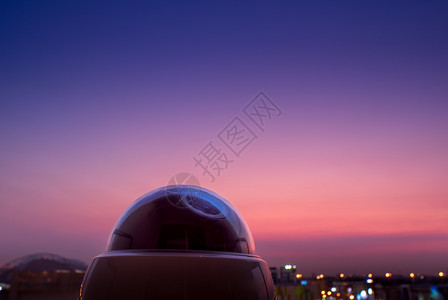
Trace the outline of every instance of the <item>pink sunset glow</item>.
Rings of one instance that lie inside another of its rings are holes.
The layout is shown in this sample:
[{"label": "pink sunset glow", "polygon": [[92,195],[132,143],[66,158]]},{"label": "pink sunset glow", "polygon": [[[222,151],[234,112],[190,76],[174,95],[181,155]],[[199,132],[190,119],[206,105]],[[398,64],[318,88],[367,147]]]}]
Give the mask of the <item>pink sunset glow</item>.
[{"label": "pink sunset glow", "polygon": [[[252,230],[258,253],[274,266],[292,262],[305,272],[434,272],[448,268],[448,125],[446,40],[446,20],[436,7],[422,4],[399,16],[392,13],[383,18],[394,30],[370,23],[383,11],[375,7],[364,24],[355,9],[337,17],[331,8],[305,7],[298,18],[291,12],[279,8],[275,27],[252,28],[244,13],[234,15],[236,24],[214,22],[213,34],[204,29],[199,20],[187,20],[185,32],[173,24],[167,24],[164,33],[150,22],[150,17],[136,16],[148,30],[148,40],[143,39],[128,14],[129,24],[114,31],[124,33],[120,40],[87,14],[85,27],[67,28],[74,36],[66,37],[29,12],[16,8],[17,15],[38,19],[40,28],[22,24],[11,16],[7,19],[11,32],[20,31],[25,36],[23,41],[8,35],[10,41],[2,56],[9,57],[2,70],[0,203],[1,249],[0,264],[33,252],[52,252],[86,261],[105,250],[108,235],[118,217],[139,196],[166,184],[173,175],[182,172],[194,173],[203,186],[225,197],[241,212]],[[194,163],[193,157],[211,140],[228,152],[216,135],[236,116],[240,116],[258,137],[213,183]],[[262,89],[283,112],[268,122],[263,133],[241,111]],[[423,9],[430,17],[427,25],[414,24],[414,18]],[[48,34],[41,38],[47,50],[33,42],[34,30]],[[255,12],[260,17],[270,15],[272,10],[265,7]],[[309,10],[322,10],[316,19],[307,17]],[[358,21],[365,25],[363,31],[354,26]],[[325,23],[328,18],[339,25]],[[433,34],[416,33],[419,29]],[[94,33],[102,37],[97,42]]]}]

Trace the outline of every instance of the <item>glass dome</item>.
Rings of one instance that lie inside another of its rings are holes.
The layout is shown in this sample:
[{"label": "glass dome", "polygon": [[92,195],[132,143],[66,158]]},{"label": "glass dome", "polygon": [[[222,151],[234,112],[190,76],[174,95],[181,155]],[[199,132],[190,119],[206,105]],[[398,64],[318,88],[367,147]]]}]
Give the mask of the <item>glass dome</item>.
[{"label": "glass dome", "polygon": [[158,189],[142,196],[129,206],[116,223],[109,239],[108,250],[149,250],[160,249],[220,251],[253,254],[255,249],[253,238],[247,225],[235,208],[227,201],[218,195],[204,188],[188,185],[174,185]]}]

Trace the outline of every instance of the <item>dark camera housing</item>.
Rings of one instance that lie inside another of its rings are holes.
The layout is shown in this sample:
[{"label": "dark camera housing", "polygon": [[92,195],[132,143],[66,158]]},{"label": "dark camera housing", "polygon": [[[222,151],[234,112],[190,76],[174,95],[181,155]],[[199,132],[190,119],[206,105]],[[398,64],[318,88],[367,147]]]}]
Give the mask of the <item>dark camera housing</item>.
[{"label": "dark camera housing", "polygon": [[139,198],[122,214],[111,233],[107,252],[94,258],[84,278],[80,297],[85,300],[114,299],[274,299],[274,285],[266,262],[254,254],[254,242],[248,226],[233,206],[219,195],[200,187],[183,185],[163,187]]}]

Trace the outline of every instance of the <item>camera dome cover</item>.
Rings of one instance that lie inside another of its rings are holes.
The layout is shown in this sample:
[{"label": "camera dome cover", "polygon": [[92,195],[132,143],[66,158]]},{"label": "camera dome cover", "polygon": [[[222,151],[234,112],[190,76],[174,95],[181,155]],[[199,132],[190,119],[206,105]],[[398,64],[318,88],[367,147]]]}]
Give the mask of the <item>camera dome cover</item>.
[{"label": "camera dome cover", "polygon": [[108,251],[117,250],[183,250],[222,251],[249,254],[253,254],[255,250],[254,242],[249,229],[243,218],[231,204],[220,196],[204,188],[188,185],[174,185],[161,188],[144,195],[131,204],[118,220],[110,236],[108,246]]}]

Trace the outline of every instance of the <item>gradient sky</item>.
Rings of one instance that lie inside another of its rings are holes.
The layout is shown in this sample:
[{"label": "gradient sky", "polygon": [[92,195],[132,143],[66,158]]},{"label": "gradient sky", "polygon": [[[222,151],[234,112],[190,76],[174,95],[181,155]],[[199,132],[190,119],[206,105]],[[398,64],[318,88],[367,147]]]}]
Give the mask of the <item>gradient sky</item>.
[{"label": "gradient sky", "polygon": [[[292,262],[302,273],[435,272],[448,270],[448,2],[444,1],[308,1],[228,1],[215,3],[194,1],[47,1],[0,1],[0,265],[19,256],[37,252],[51,252],[86,261],[105,250],[108,234],[116,220],[126,207],[142,194],[164,185],[177,172],[190,172],[197,176],[203,186],[219,193],[235,205],[246,219],[254,236],[258,253],[273,267]],[[236,116],[241,117],[259,137],[212,184],[194,164],[193,157],[211,141],[224,148],[216,136]],[[262,90],[282,111],[282,115],[271,120],[263,133],[245,118],[242,110]]]}]

